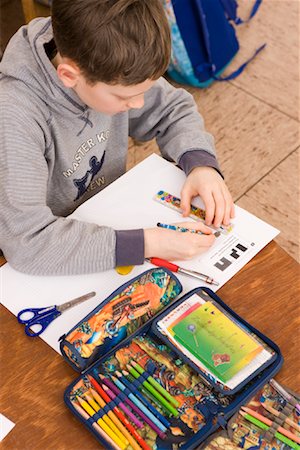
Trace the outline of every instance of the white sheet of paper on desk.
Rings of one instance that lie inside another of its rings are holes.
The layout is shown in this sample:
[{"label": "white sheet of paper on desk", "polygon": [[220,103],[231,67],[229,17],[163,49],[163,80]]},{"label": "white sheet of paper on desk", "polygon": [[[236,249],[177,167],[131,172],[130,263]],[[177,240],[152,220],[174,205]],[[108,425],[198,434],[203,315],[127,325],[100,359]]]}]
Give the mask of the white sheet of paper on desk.
[{"label": "white sheet of paper on desk", "polygon": [[1,413],[0,414],[0,442],[4,439],[7,434],[12,430],[15,425],[13,422]]},{"label": "white sheet of paper on desk", "polygon": [[[157,222],[169,223],[189,220],[193,223],[193,219],[183,219],[179,213],[157,202],[153,198],[160,189],[179,197],[185,178],[184,173],[174,165],[153,154],[78,208],[70,217],[76,219],[113,227],[115,229],[129,229],[155,227]],[[147,262],[143,265],[135,267],[132,272],[125,276],[117,274],[115,270],[86,275],[38,277],[19,273],[6,264],[0,270],[2,288],[1,303],[16,315],[24,307],[39,307],[62,303],[91,291],[96,291],[95,297],[65,312],[50,325],[40,337],[59,352],[58,338],[68,331],[119,286],[151,267]],[[222,235],[218,237],[212,247],[205,254],[190,261],[177,261],[179,266],[202,272],[214,278],[220,283],[218,287],[208,286],[215,291],[231,278],[267,244],[277,235],[279,231],[236,205],[236,214],[233,231],[226,236]],[[183,292],[187,291],[205,283],[189,277],[178,275],[183,285]],[[201,201],[197,199],[193,204],[202,207]],[[20,324],[20,332],[24,332],[24,326]]]}]

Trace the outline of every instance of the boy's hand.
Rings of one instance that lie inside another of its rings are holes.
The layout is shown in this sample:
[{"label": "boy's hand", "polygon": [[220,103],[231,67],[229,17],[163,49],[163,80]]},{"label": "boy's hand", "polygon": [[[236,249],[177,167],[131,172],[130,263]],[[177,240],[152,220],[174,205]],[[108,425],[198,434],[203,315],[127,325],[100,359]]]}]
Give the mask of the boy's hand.
[{"label": "boy's hand", "polygon": [[198,167],[193,169],[187,177],[187,178],[181,192],[181,209],[182,207],[184,217],[188,216],[190,212],[190,206],[193,198],[199,195],[204,203],[206,211],[206,216],[205,223],[208,225],[213,225],[218,228],[222,224],[227,225],[230,223],[230,219],[234,218],[234,206],[232,198],[224,181],[218,172],[214,168],[208,167]]},{"label": "boy's hand", "polygon": [[212,230],[200,222],[186,222],[184,223],[176,223],[175,225],[201,231],[205,234],[198,234],[187,232],[181,232],[162,228],[144,229],[144,235],[145,249],[144,253],[146,258],[157,257],[168,260],[185,260],[190,259],[208,250],[208,249],[213,243],[216,237],[212,234]]}]

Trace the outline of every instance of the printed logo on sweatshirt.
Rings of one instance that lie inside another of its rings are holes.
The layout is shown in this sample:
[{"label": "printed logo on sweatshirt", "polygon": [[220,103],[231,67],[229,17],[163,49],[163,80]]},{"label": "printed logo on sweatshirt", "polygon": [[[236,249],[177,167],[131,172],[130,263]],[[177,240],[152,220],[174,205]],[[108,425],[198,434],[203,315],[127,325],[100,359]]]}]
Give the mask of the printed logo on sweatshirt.
[{"label": "printed logo on sweatshirt", "polygon": [[68,168],[67,170],[63,172],[63,175],[67,178],[68,178],[75,173],[83,159],[90,150],[92,148],[98,143],[100,143],[104,142],[108,139],[109,135],[109,130],[106,130],[96,134],[96,136],[94,139],[92,138],[89,139],[83,143],[81,145],[76,151],[74,155],[74,158],[72,162],[72,167]]},{"label": "printed logo on sweatshirt", "polygon": [[105,150],[100,161],[94,156],[90,158],[89,163],[90,168],[82,178],[78,179],[74,179],[73,182],[77,189],[77,196],[74,201],[78,200],[86,191],[95,189],[98,185],[102,185],[106,182],[104,176],[100,177],[94,181],[93,180],[96,174],[100,171],[105,159]]}]

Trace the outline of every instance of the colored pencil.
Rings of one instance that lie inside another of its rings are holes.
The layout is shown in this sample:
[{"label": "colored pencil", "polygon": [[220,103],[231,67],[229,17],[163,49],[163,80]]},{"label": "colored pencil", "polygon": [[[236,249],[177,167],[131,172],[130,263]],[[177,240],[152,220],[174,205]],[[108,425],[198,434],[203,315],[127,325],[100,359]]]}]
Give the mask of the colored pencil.
[{"label": "colored pencil", "polygon": [[269,383],[286,401],[296,408],[299,413],[300,411],[300,405],[294,397],[290,394],[278,383],[273,379],[271,379]]},{"label": "colored pencil", "polygon": [[[176,417],[179,415],[178,411],[159,393],[155,390],[155,389],[148,381],[144,380],[145,381],[142,381],[143,386],[149,391]],[[140,375],[133,367],[128,364],[126,366],[130,373],[133,377],[138,378],[140,377]]]},{"label": "colored pencil", "polygon": [[159,419],[161,423],[163,423],[168,429],[170,426],[170,422],[168,422],[166,418],[155,408],[153,406],[139,391],[137,386],[134,382],[130,382],[126,377],[125,374],[119,373],[121,372],[116,371],[115,373],[121,381],[128,389],[132,390],[139,400],[143,402],[148,409]]},{"label": "colored pencil", "polygon": [[161,431],[165,432],[167,429],[154,415],[127,387],[117,378],[113,376],[111,376],[111,378],[116,386],[126,395],[127,395],[130,400],[132,400],[135,405],[153,422]]},{"label": "colored pencil", "polygon": [[[103,419],[106,423],[114,432],[119,438],[122,441],[127,445],[129,444],[128,440],[124,437],[122,433],[113,421],[111,417],[106,413],[102,416]],[[84,394],[83,394],[85,398],[88,402],[95,412],[98,412],[101,408],[97,402],[96,402],[92,396],[87,393],[86,393]]]},{"label": "colored pencil", "polygon": [[99,376],[103,383],[113,391],[117,396],[123,400],[130,406],[132,410],[136,412],[142,419],[145,422],[163,439],[167,436],[147,417],[130,399],[125,396],[121,391],[112,381],[105,377],[101,374],[99,374]]},{"label": "colored pencil", "polygon": [[[95,421],[92,425],[92,426],[100,436],[106,440],[115,450],[119,450],[121,448],[120,447],[116,445],[116,444],[101,428]],[[88,420],[90,417],[88,413],[79,405],[76,403],[72,401],[72,404],[73,406],[80,415],[86,420]]]},{"label": "colored pencil", "polygon": [[285,417],[285,422],[295,429],[299,432],[300,432],[300,427],[296,422],[292,421],[289,417],[285,415],[281,412],[272,407],[265,402],[261,402],[261,405],[268,411],[277,417],[281,416],[284,417]]},{"label": "colored pencil", "polygon": [[[125,427],[138,442],[143,449],[146,450],[151,450],[150,448],[137,431],[131,424],[118,408],[115,403],[106,393],[97,382],[96,380],[89,376],[90,380],[94,385],[95,389],[98,389],[103,391],[102,396],[103,397],[99,396],[105,398],[107,402],[108,403],[112,405],[112,410],[124,425]],[[129,440],[128,436],[126,434],[126,436]],[[94,389],[93,392],[95,392]]]},{"label": "colored pencil", "polygon": [[[118,401],[121,399],[118,399],[116,394],[110,389],[105,385],[103,385],[103,388],[107,394],[111,399],[111,402],[114,402],[117,407],[117,401],[120,406],[120,407],[123,411],[135,425],[139,428],[143,428],[143,422],[140,421],[133,413],[130,409],[128,409],[126,405],[121,401]],[[135,424],[138,423],[138,425]]]},{"label": "colored pencil", "polygon": [[[239,411],[239,412],[244,418],[258,427],[264,430],[268,430],[269,426],[265,424],[251,415],[243,411]],[[286,444],[292,448],[296,450],[300,449],[299,445],[293,441],[289,439],[280,433],[276,431],[275,436],[275,437]]]},{"label": "colored pencil", "polygon": [[156,390],[162,394],[168,401],[176,407],[180,406],[179,405],[179,402],[171,396],[167,390],[159,383],[144,369],[137,363],[135,361],[131,360],[131,364],[139,373],[145,377],[146,381],[153,385],[152,386],[156,388]]},{"label": "colored pencil", "polygon": [[[134,450],[141,450],[141,448],[145,448],[150,449],[147,445],[142,439],[138,434],[136,431],[136,436],[139,436],[141,442],[142,440],[144,444],[146,444],[146,447],[141,447],[130,433],[129,431],[117,417],[114,413],[113,411],[109,411],[110,416],[119,429],[123,434],[125,438],[129,441]],[[94,398],[99,404],[103,409],[107,404],[97,392],[92,388],[91,387],[91,392]]]},{"label": "colored pencil", "polygon": [[[246,407],[242,407],[241,409],[252,416],[258,419],[267,425],[271,426],[273,422],[259,413],[255,411],[254,411],[250,408]],[[285,436],[300,444],[300,438],[298,437],[293,433],[288,430],[287,430],[281,426],[280,425],[277,429],[278,432],[283,434]]]},{"label": "colored pencil", "polygon": [[[98,419],[97,422],[98,424],[113,441],[123,450],[128,446],[121,440],[119,438],[104,421],[103,419]],[[85,411],[92,417],[95,413],[95,412],[88,402],[82,399],[78,396],[76,398],[77,400]]]},{"label": "colored pencil", "polygon": [[133,377],[130,373],[124,370],[122,370],[122,372],[130,382],[135,382],[138,387],[138,389],[142,392],[144,396],[154,402],[164,413],[168,417],[172,417],[172,413],[163,405],[162,405],[156,397],[143,386],[141,379],[137,379]]}]

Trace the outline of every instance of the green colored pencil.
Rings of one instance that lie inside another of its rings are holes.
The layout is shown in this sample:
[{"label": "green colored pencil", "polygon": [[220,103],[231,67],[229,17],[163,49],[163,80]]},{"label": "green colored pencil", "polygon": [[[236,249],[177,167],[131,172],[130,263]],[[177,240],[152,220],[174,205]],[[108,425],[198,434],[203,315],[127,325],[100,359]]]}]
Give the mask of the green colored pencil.
[{"label": "green colored pencil", "polygon": [[[176,417],[179,415],[178,411],[158,392],[156,390],[148,381],[145,380],[141,382],[143,386],[157,398],[161,403],[163,405]],[[141,376],[140,375],[131,365],[127,364],[126,366],[131,375],[135,378],[139,378]]]},{"label": "green colored pencil", "polygon": [[[244,411],[239,411],[239,412],[245,419],[254,424],[258,427],[264,430],[268,430],[270,427],[259,420],[255,418],[249,414],[242,412]],[[278,432],[275,432],[275,437],[286,444],[292,448],[296,450],[300,450],[300,446],[296,443],[290,439]]]},{"label": "green colored pencil", "polygon": [[[154,397],[141,383],[138,388],[143,395],[147,398],[151,400],[166,416],[171,418],[172,414],[165,406],[160,403],[156,397]],[[123,371],[123,372],[126,377],[130,382],[134,382],[136,380],[135,379],[132,375],[125,371]]]},{"label": "green colored pencil", "polygon": [[147,381],[153,386],[157,389],[157,391],[161,393],[165,398],[169,400],[170,403],[177,407],[179,406],[179,402],[171,396],[168,391],[162,387],[152,376],[148,374],[148,372],[143,369],[139,364],[134,361],[131,361],[131,365],[142,375],[145,373],[147,375]]}]

